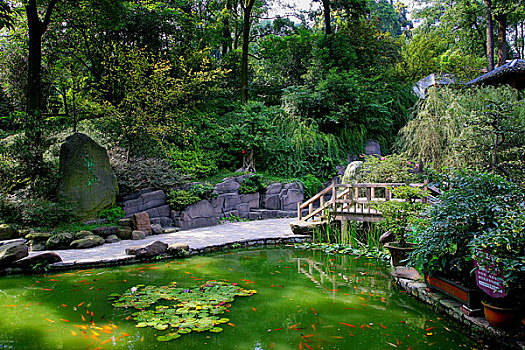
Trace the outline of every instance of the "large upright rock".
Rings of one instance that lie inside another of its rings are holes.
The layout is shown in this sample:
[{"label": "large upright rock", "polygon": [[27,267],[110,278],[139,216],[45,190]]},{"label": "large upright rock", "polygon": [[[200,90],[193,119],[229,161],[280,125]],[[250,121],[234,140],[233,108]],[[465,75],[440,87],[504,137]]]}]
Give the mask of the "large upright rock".
[{"label": "large upright rock", "polygon": [[67,138],[61,147],[60,154],[60,160],[59,199],[72,203],[73,209],[77,217],[83,220],[95,218],[98,212],[111,206],[115,203],[116,197],[118,191],[117,180],[115,175],[112,170],[106,150],[86,135],[81,133],[75,133]]}]

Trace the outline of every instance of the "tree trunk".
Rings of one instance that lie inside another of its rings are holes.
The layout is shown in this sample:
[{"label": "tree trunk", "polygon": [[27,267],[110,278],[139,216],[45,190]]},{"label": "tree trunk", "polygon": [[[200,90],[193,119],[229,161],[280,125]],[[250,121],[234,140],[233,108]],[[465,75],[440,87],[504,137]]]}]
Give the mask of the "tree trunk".
[{"label": "tree trunk", "polygon": [[488,70],[490,71],[494,69],[494,43],[493,32],[492,9],[492,4],[491,0],[485,0],[486,11],[487,21],[487,50]]},{"label": "tree trunk", "polygon": [[46,31],[50,21],[52,12],[58,0],[51,0],[48,4],[43,22],[39,18],[36,0],[29,0],[25,6],[28,23],[28,32],[29,36],[28,49],[28,75],[26,92],[27,94],[26,98],[27,100],[26,110],[28,114],[33,115],[41,110],[43,106],[42,95],[41,68],[42,64],[42,45],[41,41],[42,37]]},{"label": "tree trunk", "polygon": [[222,56],[224,57],[227,55],[228,51],[231,51],[232,45],[232,41],[230,23],[229,16],[231,15],[232,7],[231,0],[227,0],[226,6],[227,14],[223,21],[223,28],[222,32],[223,36],[222,51]]},{"label": "tree trunk", "polygon": [[494,16],[498,24],[498,66],[501,66],[505,64],[507,59],[507,43],[506,39],[507,23],[507,13],[500,14],[502,15]]},{"label": "tree trunk", "polygon": [[248,54],[250,38],[251,20],[251,14],[255,1],[256,0],[246,0],[244,8],[242,33],[243,37],[242,49],[240,78],[241,86],[241,94],[240,101],[245,104],[248,100]]},{"label": "tree trunk", "polygon": [[324,17],[325,25],[325,33],[328,35],[334,34],[333,33],[331,25],[331,15],[330,4],[330,0],[322,0],[323,6]]}]

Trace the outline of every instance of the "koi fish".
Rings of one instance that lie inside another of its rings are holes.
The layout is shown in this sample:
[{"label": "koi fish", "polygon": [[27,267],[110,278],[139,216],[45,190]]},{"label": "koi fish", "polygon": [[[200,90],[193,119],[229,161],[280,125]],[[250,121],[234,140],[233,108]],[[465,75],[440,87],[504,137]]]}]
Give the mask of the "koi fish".
[{"label": "koi fish", "polygon": [[354,325],[342,322],[338,322],[341,324],[354,328],[356,328],[356,326],[354,326]]},{"label": "koi fish", "polygon": [[385,329],[387,329],[387,327],[379,323],[377,323],[379,326]]},{"label": "koi fish", "polygon": [[300,323],[293,325],[289,327],[288,328],[288,329],[292,329],[300,325]]}]

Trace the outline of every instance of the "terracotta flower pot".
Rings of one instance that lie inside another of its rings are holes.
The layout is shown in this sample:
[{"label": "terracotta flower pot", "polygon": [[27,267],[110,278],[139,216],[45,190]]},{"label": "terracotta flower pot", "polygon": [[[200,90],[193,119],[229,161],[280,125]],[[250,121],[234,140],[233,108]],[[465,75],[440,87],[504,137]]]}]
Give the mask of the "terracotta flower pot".
[{"label": "terracotta flower pot", "polygon": [[389,251],[392,259],[391,260],[393,266],[405,266],[405,262],[402,260],[406,260],[408,258],[408,254],[415,249],[415,244],[409,243],[407,247],[401,247],[397,246],[398,242],[397,241],[393,242],[389,242],[384,245]]},{"label": "terracotta flower pot", "polygon": [[493,306],[486,303],[482,301],[484,308],[484,312],[485,318],[492,327],[499,328],[509,328],[515,325],[515,322],[517,314],[517,308],[505,308]]}]

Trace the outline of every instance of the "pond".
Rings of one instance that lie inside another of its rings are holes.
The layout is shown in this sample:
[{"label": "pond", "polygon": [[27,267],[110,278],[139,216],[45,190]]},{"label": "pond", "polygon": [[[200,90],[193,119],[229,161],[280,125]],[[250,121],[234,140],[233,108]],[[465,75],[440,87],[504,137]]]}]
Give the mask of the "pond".
[{"label": "pond", "polygon": [[[0,349],[220,349],[427,349],[473,348],[476,344],[457,329],[457,324],[436,314],[428,307],[397,289],[389,277],[387,265],[381,261],[350,256],[336,256],[314,251],[285,248],[273,248],[238,251],[136,265],[29,276],[9,276],[0,278]],[[109,295],[113,293],[121,294],[138,284],[162,286],[175,281],[183,288],[198,286],[209,280],[237,283],[239,287],[258,290],[256,294],[236,297],[221,317],[227,317],[220,333],[192,332],[169,342],[159,342],[156,338],[170,331],[161,331],[148,327],[138,329],[132,315],[134,309],[113,307]]]}]

